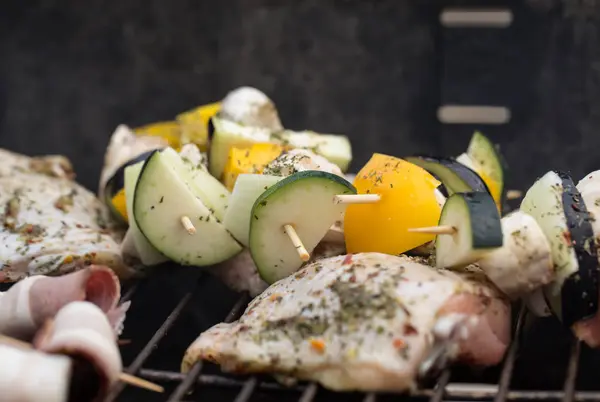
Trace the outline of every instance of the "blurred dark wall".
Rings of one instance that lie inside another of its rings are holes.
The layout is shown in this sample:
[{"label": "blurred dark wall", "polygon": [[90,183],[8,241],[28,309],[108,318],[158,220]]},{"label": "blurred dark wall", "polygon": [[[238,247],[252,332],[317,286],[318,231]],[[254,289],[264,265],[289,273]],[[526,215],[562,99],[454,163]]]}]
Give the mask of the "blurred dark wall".
[{"label": "blurred dark wall", "polygon": [[509,5],[515,11],[515,22],[508,30],[442,30],[437,21],[442,5],[473,4],[477,2],[388,0],[384,1],[203,1],[193,0],[59,1],[3,0],[0,11],[0,146],[26,153],[66,153],[75,163],[81,182],[94,189],[108,138],[118,123],[136,125],[169,118],[193,106],[220,99],[231,88],[248,84],[262,89],[277,101],[285,126],[349,134],[354,144],[356,170],[376,151],[399,155],[421,152],[455,155],[464,149],[474,127],[439,125],[435,112],[441,102],[502,102],[513,108],[513,120],[506,126],[480,127],[501,144],[510,165],[512,186],[526,187],[548,168],[570,169],[577,179],[586,172],[600,167],[595,150],[600,141],[597,134],[600,123],[600,49],[598,42],[600,7],[596,2],[566,1],[485,1],[486,5]]}]

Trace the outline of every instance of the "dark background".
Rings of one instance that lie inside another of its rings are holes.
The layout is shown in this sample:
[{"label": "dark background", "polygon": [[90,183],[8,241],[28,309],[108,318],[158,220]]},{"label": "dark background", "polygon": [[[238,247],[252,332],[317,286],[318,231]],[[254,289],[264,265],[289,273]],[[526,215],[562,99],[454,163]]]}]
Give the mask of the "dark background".
[{"label": "dark background", "polygon": [[[388,0],[376,1],[138,0],[111,1],[93,0],[3,0],[0,4],[0,147],[28,154],[63,153],[74,162],[80,182],[95,191],[107,140],[118,123],[137,125],[173,118],[176,114],[200,104],[216,101],[238,85],[252,85],[264,91],[276,101],[285,127],[347,134],[353,142],[355,171],[376,151],[400,156],[415,153],[456,155],[463,151],[475,127],[481,129],[500,145],[509,165],[509,187],[525,189],[548,169],[569,169],[576,180],[600,166],[597,154],[600,143],[600,3],[580,0],[476,1]],[[130,362],[186,291],[192,288],[199,271],[169,267],[142,284],[136,296],[124,336],[134,342],[123,348],[125,362]],[[184,349],[200,331],[224,317],[235,296],[215,281],[201,284],[191,305],[144,367],[177,370]],[[562,386],[568,341],[547,334],[561,334],[555,322],[549,321],[531,332],[539,335],[521,361],[551,361],[557,364],[526,366],[517,370],[518,387]],[[508,5],[516,16],[510,28],[502,30],[471,29],[447,30],[440,28],[437,16],[444,5]],[[445,102],[502,105],[512,108],[512,122],[499,126],[443,126],[436,120],[436,109]],[[588,388],[597,382],[591,377],[580,385]],[[147,393],[140,392],[140,400],[151,400]],[[599,372],[590,365],[589,374]]]}]

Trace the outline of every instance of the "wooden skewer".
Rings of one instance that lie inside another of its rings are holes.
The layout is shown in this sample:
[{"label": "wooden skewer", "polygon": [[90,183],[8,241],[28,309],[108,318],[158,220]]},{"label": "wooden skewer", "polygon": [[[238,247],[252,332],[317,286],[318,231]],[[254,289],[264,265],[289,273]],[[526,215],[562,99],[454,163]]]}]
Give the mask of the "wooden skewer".
[{"label": "wooden skewer", "polygon": [[418,233],[432,234],[439,235],[454,235],[457,231],[456,227],[445,225],[440,226],[427,227],[417,228],[409,228],[408,230],[409,232]]},{"label": "wooden skewer", "polygon": [[146,380],[129,374],[124,372],[119,374],[119,379],[123,382],[137,387],[142,388],[159,393],[164,393],[164,387],[153,383]]},{"label": "wooden skewer", "polygon": [[289,224],[283,226],[284,231],[290,239],[302,261],[306,262],[310,259],[310,255],[304,246],[293,226]]},{"label": "wooden skewer", "polygon": [[195,227],[188,216],[185,216],[181,217],[181,222],[183,226],[190,235],[194,235],[196,233],[196,229]]},{"label": "wooden skewer", "polygon": [[381,196],[377,194],[350,194],[346,195],[336,195],[334,198],[334,202],[337,204],[364,204],[375,203],[380,202]]},{"label": "wooden skewer", "polygon": [[118,345],[122,346],[127,345],[131,343],[131,340],[129,339],[119,339],[117,342]]},{"label": "wooden skewer", "polygon": [[[124,372],[119,374],[119,378],[122,382],[141,388],[160,393],[164,393],[164,387],[153,383],[143,379]],[[32,350],[34,349],[33,345],[27,342],[0,334],[0,342],[19,348]]]},{"label": "wooden skewer", "polygon": [[507,200],[513,200],[517,199],[522,198],[523,194],[523,192],[519,190],[507,190],[506,196]]}]

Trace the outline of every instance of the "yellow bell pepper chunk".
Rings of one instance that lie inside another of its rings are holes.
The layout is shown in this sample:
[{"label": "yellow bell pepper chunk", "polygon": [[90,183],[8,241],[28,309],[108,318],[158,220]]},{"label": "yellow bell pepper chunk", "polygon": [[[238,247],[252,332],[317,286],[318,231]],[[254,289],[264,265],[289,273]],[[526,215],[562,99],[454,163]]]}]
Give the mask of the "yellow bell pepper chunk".
[{"label": "yellow bell pepper chunk", "polygon": [[204,153],[208,148],[208,124],[211,118],[219,112],[221,105],[220,101],[198,107],[189,111],[180,114],[175,118],[180,124],[182,128],[182,136],[181,138],[182,144],[191,143],[196,144]]},{"label": "yellow bell pepper chunk", "polygon": [[409,228],[427,227],[437,225],[441,214],[441,207],[436,199],[434,191],[440,184],[433,176],[420,167],[401,159],[381,154],[375,154],[357,175],[354,184],[359,194],[377,194],[381,196],[380,202],[370,204],[357,204],[349,205],[345,213],[344,222],[344,233],[348,253],[375,252],[398,255],[424,244],[434,239],[434,235],[407,232]]},{"label": "yellow bell pepper chunk", "polygon": [[134,131],[137,135],[158,136],[163,138],[168,141],[170,147],[177,149],[181,146],[181,127],[177,122],[173,121],[169,121],[167,122],[159,122],[150,124],[140,127],[134,129]]},{"label": "yellow bell pepper chunk", "polygon": [[247,147],[234,147],[230,149],[227,163],[224,170],[223,181],[228,190],[232,191],[239,174],[248,173],[261,173],[266,166],[280,155],[287,148],[280,145],[268,143],[257,143]]},{"label": "yellow bell pepper chunk", "polygon": [[126,206],[126,200],[125,193],[124,189],[122,189],[111,199],[112,205],[117,212],[121,215],[126,222],[128,222],[128,218]]},{"label": "yellow bell pepper chunk", "polygon": [[476,172],[484,182],[488,188],[490,192],[490,194],[494,200],[500,212],[501,212],[502,192],[501,186],[493,179],[489,176],[482,172],[477,170]]}]

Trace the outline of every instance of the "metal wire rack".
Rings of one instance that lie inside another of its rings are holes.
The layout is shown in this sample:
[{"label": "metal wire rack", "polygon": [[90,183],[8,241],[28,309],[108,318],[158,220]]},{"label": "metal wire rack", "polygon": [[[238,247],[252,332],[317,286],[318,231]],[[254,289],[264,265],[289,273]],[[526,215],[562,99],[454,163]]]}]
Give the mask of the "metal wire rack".
[{"label": "metal wire rack", "polygon": [[[313,383],[301,384],[288,388],[283,386],[268,378],[230,376],[219,372],[209,365],[199,362],[185,375],[175,371],[153,369],[145,365],[147,361],[188,306],[196,289],[192,289],[183,296],[150,339],[124,371],[164,385],[170,390],[168,395],[161,396],[161,400],[170,402],[205,401],[225,401],[244,402],[264,399],[255,397],[257,393],[279,394],[284,393],[286,397],[276,398],[272,400],[293,400],[301,402],[309,402],[317,400],[354,400],[368,402],[381,402],[391,400],[406,400],[408,395],[360,394],[332,394]],[[438,402],[449,400],[456,401],[540,401],[561,400],[565,402],[580,401],[600,401],[600,391],[590,390],[576,391],[576,383],[582,347],[578,341],[571,340],[570,351],[566,365],[566,374],[561,388],[548,390],[522,390],[510,389],[514,379],[515,365],[520,352],[520,344],[528,316],[527,310],[520,306],[515,323],[513,339],[497,377],[497,384],[455,382],[451,381],[453,372],[450,368],[443,371],[439,376],[434,386],[422,388],[410,394],[410,400]],[[236,301],[224,320],[229,323],[240,316],[250,299],[244,293]],[[109,397],[108,401],[125,400],[120,397],[125,389],[125,384],[117,384]],[[218,397],[208,397],[201,392],[209,388],[216,389]],[[138,286],[133,286],[124,294],[123,299],[131,299]],[[318,398],[322,394],[328,394],[328,399]],[[206,276],[201,274],[200,281],[207,281]],[[541,362],[538,364],[545,364],[553,362]]]}]

